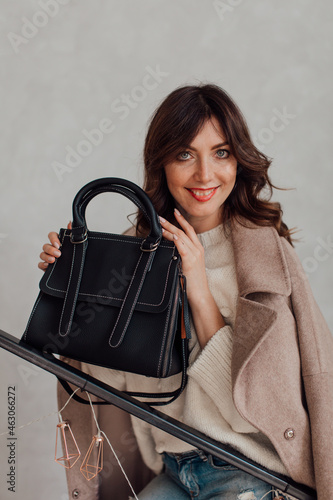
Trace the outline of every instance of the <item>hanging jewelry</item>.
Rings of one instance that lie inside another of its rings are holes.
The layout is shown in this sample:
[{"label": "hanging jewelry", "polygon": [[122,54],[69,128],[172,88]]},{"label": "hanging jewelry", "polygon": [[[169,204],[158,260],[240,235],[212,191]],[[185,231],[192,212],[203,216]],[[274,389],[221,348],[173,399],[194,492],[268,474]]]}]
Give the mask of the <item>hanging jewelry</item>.
[{"label": "hanging jewelry", "polygon": [[[78,389],[76,389],[67,401],[63,408],[58,412],[59,422],[57,425],[56,432],[55,457],[55,461],[61,465],[66,468],[72,468],[79,458],[81,454],[72,431],[68,422],[62,420],[61,412],[67,405],[72,397]],[[58,454],[64,453],[62,456],[58,456]]]},{"label": "hanging jewelry", "polygon": [[102,471],[103,467],[103,443],[104,439],[99,432],[97,435],[93,436],[92,441],[85,457],[80,467],[80,470],[87,480],[89,481],[95,477]]},{"label": "hanging jewelry", "polygon": [[97,428],[97,435],[93,436],[93,438],[85,457],[80,467],[80,470],[87,480],[89,481],[95,477],[102,471],[103,467],[103,445],[104,439],[102,436],[89,393],[86,393],[89,399],[90,404],[93,415]]},{"label": "hanging jewelry", "polygon": [[[55,456],[55,461],[66,468],[72,468],[79,458],[81,454],[71,429],[69,423],[64,421],[60,421],[57,425],[56,435]],[[64,451],[63,455],[59,457],[58,454],[58,446],[59,448],[59,454]],[[61,448],[58,444],[59,440],[61,444]]]}]

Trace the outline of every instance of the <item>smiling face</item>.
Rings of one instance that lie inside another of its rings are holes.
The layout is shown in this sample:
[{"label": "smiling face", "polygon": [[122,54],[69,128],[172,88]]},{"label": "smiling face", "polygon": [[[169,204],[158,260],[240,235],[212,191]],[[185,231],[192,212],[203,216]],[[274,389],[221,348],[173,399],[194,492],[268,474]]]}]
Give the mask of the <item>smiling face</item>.
[{"label": "smiling face", "polygon": [[212,120],[207,120],[190,145],[184,146],[184,150],[173,160],[164,167],[168,188],[175,201],[176,206],[198,233],[210,230],[221,223],[222,207],[232,190],[236,181],[237,161],[230,152],[230,148],[226,141],[225,137],[217,120],[213,116]]}]

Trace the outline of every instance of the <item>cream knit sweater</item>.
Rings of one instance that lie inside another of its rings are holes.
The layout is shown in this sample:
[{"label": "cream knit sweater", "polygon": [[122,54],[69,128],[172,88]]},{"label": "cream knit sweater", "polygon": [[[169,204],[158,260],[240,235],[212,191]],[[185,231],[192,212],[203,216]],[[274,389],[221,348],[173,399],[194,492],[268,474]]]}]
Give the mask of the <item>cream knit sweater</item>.
[{"label": "cream knit sweater", "polygon": [[[241,417],[234,405],[231,390],[231,359],[233,332],[236,313],[238,294],[233,248],[230,239],[226,236],[222,224],[213,229],[197,235],[205,250],[205,265],[210,290],[227,324],[215,333],[202,351],[199,345],[192,322],[191,325],[190,355],[188,373],[188,384],[179,398],[161,409],[164,413],[191,426],[222,443],[227,443],[254,461],[274,471],[289,475],[268,438]],[[192,446],[135,417],[131,417],[134,430],[142,456],[147,466],[158,474],[162,467],[161,453],[165,451],[177,453],[192,450]],[[161,380],[133,374],[120,372],[92,365],[84,364],[83,369],[95,377],[121,390],[153,392],[169,392],[180,386],[180,374]]]}]

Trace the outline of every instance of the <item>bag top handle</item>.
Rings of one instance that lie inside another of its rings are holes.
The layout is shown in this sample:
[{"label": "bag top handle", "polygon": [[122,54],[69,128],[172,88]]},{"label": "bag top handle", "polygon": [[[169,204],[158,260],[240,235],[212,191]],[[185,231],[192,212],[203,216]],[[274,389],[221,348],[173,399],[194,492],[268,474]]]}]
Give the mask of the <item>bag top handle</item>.
[{"label": "bag top handle", "polygon": [[150,223],[150,232],[146,240],[147,245],[143,245],[143,249],[149,250],[156,247],[162,238],[162,231],[158,216],[150,199],[146,193],[137,185],[129,180],[113,177],[107,177],[94,180],[90,182],[81,188],[76,195],[73,202],[73,218],[71,240],[74,243],[81,243],[87,239],[87,227],[85,215],[85,211],[88,204],[94,197],[103,192],[117,192],[123,195],[132,201],[138,208],[142,210],[147,217]]}]

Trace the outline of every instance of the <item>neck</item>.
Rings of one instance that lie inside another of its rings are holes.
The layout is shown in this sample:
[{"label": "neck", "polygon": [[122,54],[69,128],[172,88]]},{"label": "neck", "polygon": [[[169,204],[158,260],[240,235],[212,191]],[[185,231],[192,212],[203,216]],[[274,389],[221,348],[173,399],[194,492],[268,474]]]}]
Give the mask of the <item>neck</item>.
[{"label": "neck", "polygon": [[216,217],[192,217],[188,214],[187,213],[183,213],[184,216],[189,223],[194,229],[197,234],[206,232],[212,229],[213,229],[222,223],[222,216]]}]

